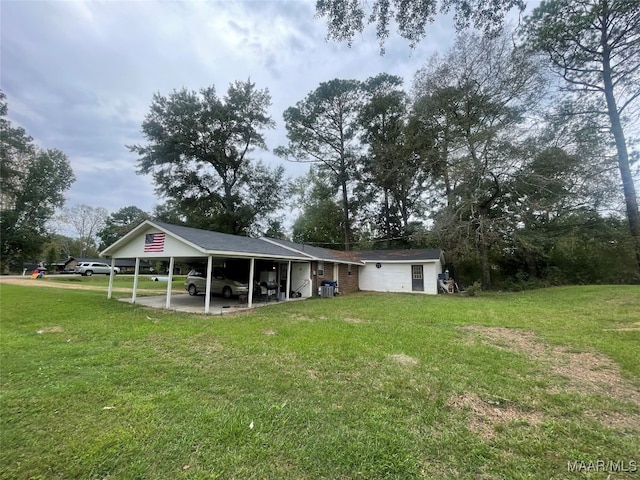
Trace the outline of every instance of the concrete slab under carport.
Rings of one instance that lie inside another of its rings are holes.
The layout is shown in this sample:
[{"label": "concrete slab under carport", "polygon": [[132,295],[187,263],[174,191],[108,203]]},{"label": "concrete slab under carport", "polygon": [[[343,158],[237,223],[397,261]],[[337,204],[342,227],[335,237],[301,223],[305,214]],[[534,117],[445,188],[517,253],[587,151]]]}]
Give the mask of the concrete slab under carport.
[{"label": "concrete slab under carport", "polygon": [[[246,303],[241,303],[238,298],[225,299],[211,296],[209,315],[220,315],[228,313],[251,310],[252,308],[282,303],[277,301],[265,302],[254,302],[253,307],[249,308]],[[171,296],[170,307],[168,310],[191,313],[204,314],[205,295],[191,296],[187,294],[176,294]],[[137,296],[135,304],[166,310],[166,294],[159,296]],[[121,298],[118,300],[128,303],[132,303],[130,298]],[[303,298],[289,299],[289,301],[305,300]]]}]

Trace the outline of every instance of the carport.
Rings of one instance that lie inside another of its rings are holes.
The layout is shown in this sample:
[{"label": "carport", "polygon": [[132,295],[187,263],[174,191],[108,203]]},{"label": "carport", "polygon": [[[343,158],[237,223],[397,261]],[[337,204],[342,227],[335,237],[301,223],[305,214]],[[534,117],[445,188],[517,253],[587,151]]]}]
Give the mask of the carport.
[{"label": "carport", "polygon": [[[284,247],[269,239],[244,237],[147,220],[103,251],[101,256],[110,258],[113,267],[117,258],[135,258],[134,280],[131,303],[136,303],[137,291],[141,260],[152,261],[169,261],[169,269],[165,303],[165,308],[171,309],[172,283],[176,261],[191,264],[199,263],[206,265],[206,287],[204,307],[204,313],[211,313],[211,275],[214,265],[214,258],[226,261],[248,260],[248,279],[249,291],[247,301],[247,308],[253,307],[254,282],[256,278],[256,265],[271,265],[278,278],[278,285],[284,282],[284,299],[289,301],[293,277],[299,282],[309,278],[308,286],[301,293],[303,297],[311,297],[311,256],[290,248]],[[113,273],[109,281],[108,298],[112,298]]]}]

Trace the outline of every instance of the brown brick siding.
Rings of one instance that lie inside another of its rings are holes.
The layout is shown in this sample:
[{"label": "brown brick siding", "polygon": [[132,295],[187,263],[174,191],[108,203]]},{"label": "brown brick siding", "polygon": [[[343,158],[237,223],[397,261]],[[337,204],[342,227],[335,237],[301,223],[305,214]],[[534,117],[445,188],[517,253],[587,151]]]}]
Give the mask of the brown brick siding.
[{"label": "brown brick siding", "polygon": [[[318,274],[318,262],[313,261],[311,265],[312,275],[312,295],[314,296],[318,295],[318,288],[321,284],[323,280],[338,281],[338,291],[342,294],[352,293],[359,290],[359,282],[358,278],[359,269],[357,265],[338,264],[338,278],[334,278],[334,263],[330,262],[324,262],[323,276]],[[312,274],[316,271],[316,275]],[[349,270],[352,273],[349,275]]]},{"label": "brown brick siding", "polygon": [[328,280],[333,281],[333,262],[323,262],[324,266],[322,275],[318,275],[318,262],[314,261],[311,265],[312,281],[312,295],[317,297],[318,293],[318,288],[321,284],[323,280]]},{"label": "brown brick siding", "polygon": [[341,294],[345,294],[355,292],[359,290],[359,267],[356,265],[339,264],[339,276],[338,281],[339,291]]}]

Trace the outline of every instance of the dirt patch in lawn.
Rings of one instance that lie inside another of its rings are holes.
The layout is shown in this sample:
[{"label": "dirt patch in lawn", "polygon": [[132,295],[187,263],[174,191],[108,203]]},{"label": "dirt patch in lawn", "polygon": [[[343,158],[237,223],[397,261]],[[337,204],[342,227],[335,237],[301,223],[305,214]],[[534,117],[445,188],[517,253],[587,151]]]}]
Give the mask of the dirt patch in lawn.
[{"label": "dirt patch in lawn", "polygon": [[418,360],[410,356],[403,354],[392,354],[394,355],[389,355],[389,358],[393,361],[401,365],[408,366],[414,366],[418,364]]},{"label": "dirt patch in lawn", "polygon": [[447,405],[455,409],[466,410],[470,411],[469,429],[487,441],[496,437],[495,427],[499,424],[505,424],[513,422],[520,422],[532,425],[537,425],[543,421],[543,415],[538,412],[525,412],[504,401],[483,400],[474,393],[467,393],[455,396],[449,399]]},{"label": "dirt patch in lawn", "polygon": [[633,332],[640,331],[640,322],[635,322],[630,326],[620,327],[618,328],[604,329],[604,331],[608,331],[629,332]]},{"label": "dirt patch in lawn", "polygon": [[[572,392],[584,395],[598,395],[615,399],[622,402],[630,402],[640,406],[640,390],[621,376],[619,367],[610,359],[602,354],[591,352],[576,352],[565,346],[551,345],[541,341],[534,333],[516,329],[497,327],[470,326],[462,328],[479,336],[484,343],[496,348],[520,352],[543,365],[552,376],[559,377],[557,382],[548,390],[552,393]],[[640,428],[640,416],[636,415],[625,416],[613,413],[599,412],[585,412],[586,416],[596,419],[613,428]]]},{"label": "dirt patch in lawn", "polygon": [[47,327],[42,328],[37,331],[38,334],[51,333],[63,333],[64,331],[63,327],[58,325],[55,326]]},{"label": "dirt patch in lawn", "polygon": [[105,287],[92,286],[51,281],[44,279],[33,279],[27,278],[23,279],[9,278],[7,279],[0,279],[0,282],[9,284],[22,286],[45,287],[88,290],[105,290]]},{"label": "dirt patch in lawn", "polygon": [[546,344],[533,333],[516,329],[497,327],[484,327],[470,326],[463,329],[475,333],[483,337],[485,343],[495,347],[510,350],[518,350],[534,360],[544,363],[553,374],[561,376],[567,383],[561,387],[563,391],[570,391],[582,394],[595,394],[612,397],[622,401],[629,401],[640,404],[640,391],[621,376],[619,368],[612,360],[602,354],[589,352],[575,352],[566,347]]},{"label": "dirt patch in lawn", "polygon": [[343,319],[345,322],[353,324],[360,324],[368,322],[364,319],[361,318],[347,317]]},{"label": "dirt patch in lawn", "polygon": [[[107,291],[108,286],[92,285],[85,285],[77,283],[52,281],[45,279],[17,278],[4,278],[0,277],[0,283],[3,283],[22,286],[37,287],[43,287],[69,289],[101,291]],[[121,287],[113,287],[111,291],[118,292],[131,292],[133,288]],[[146,290],[145,288],[144,293],[155,293],[162,294],[166,292],[165,290]]]}]

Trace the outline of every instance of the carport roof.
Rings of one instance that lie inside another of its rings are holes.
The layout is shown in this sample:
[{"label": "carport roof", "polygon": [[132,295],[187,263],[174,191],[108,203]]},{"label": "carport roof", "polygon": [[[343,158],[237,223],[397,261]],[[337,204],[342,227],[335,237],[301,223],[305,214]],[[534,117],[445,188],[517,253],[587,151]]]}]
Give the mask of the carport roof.
[{"label": "carport roof", "polygon": [[293,257],[298,259],[309,260],[309,256],[286,249],[272,243],[260,239],[204,230],[195,228],[170,224],[162,222],[153,222],[154,224],[171,233],[207,251],[224,252],[282,258],[289,258]]},{"label": "carport roof", "polygon": [[205,255],[224,255],[284,259],[300,260],[309,261],[311,256],[289,249],[261,239],[234,235],[161,222],[153,220],[146,220],[124,236],[101,252],[101,256],[117,256],[122,247],[139,238],[140,233],[151,228],[158,229],[188,245]]},{"label": "carport roof", "polygon": [[264,238],[262,239],[284,247],[293,251],[308,255],[314,260],[329,261],[342,263],[363,264],[356,252],[349,252],[333,250],[309,245],[292,242],[286,240],[270,238]]}]

